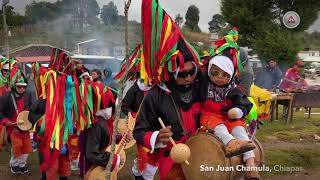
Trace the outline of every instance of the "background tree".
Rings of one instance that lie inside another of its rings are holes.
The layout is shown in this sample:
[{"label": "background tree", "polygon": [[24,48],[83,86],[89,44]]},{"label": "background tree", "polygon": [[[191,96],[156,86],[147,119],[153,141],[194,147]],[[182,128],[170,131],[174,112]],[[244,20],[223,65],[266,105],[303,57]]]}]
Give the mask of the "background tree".
[{"label": "background tree", "polygon": [[306,32],[304,36],[304,48],[309,49],[320,49],[320,32],[316,32],[308,33]]},{"label": "background tree", "polygon": [[199,16],[200,12],[198,8],[194,5],[190,5],[188,9],[185,16],[185,20],[186,20],[185,24],[185,28],[190,29],[192,31],[197,32],[201,32],[201,31],[198,25],[199,21]]},{"label": "background tree", "polygon": [[279,27],[273,24],[262,25],[261,30],[260,27],[256,33],[256,35],[258,38],[254,40],[251,47],[255,50],[253,51],[258,54],[261,60],[266,61],[272,58],[278,60],[280,65],[284,69],[288,68],[291,64],[297,60],[297,55],[300,50],[303,49],[303,36],[291,37],[295,35],[295,34],[291,32],[284,31]]},{"label": "background tree", "polygon": [[[303,35],[301,35],[317,18],[320,7],[320,1],[314,0],[295,0],[290,2],[283,0],[266,1],[264,0],[245,0],[241,1],[233,0],[221,0],[221,11],[226,21],[239,28],[239,35],[240,33],[239,44],[242,46],[247,46],[253,49],[263,61],[269,58],[275,58],[282,64],[291,64],[295,62],[297,58],[297,54],[303,47]],[[300,15],[300,23],[298,27],[294,29],[287,29],[282,23],[282,17],[288,10],[292,10],[296,12]]]},{"label": "background tree", "polygon": [[221,14],[215,14],[214,16],[213,14],[212,20],[208,22],[209,28],[209,32],[214,33],[212,32],[218,33],[220,32],[223,27],[224,27],[226,22]]},{"label": "background tree", "polygon": [[180,14],[180,13],[175,16],[175,21],[178,26],[181,27],[183,23],[183,18]]},{"label": "background tree", "polygon": [[28,22],[33,23],[33,24],[39,22],[48,22],[57,18],[61,11],[61,9],[57,5],[56,3],[44,2],[35,2],[35,1],[30,4],[26,6],[26,8],[25,15],[28,20]]},{"label": "background tree", "polygon": [[81,26],[84,24],[91,24],[89,25],[95,24],[98,20],[97,16],[100,12],[100,8],[96,0],[80,0],[76,1],[70,0],[61,0],[63,1],[58,1],[54,3],[46,2],[42,1],[38,2],[33,1],[32,3],[26,6],[26,10],[25,15],[27,18],[29,23],[35,24],[41,22],[48,22],[63,17],[64,19],[68,16],[65,15],[72,15],[81,21]]},{"label": "background tree", "polygon": [[[25,24],[26,22],[26,21],[25,17],[15,12],[14,11],[14,7],[10,6],[6,6],[6,18],[7,24],[9,27],[16,26],[21,26]],[[2,18],[3,14],[2,9],[0,11],[0,29],[3,29],[3,20],[2,22],[3,16]]]},{"label": "background tree", "polygon": [[100,12],[100,8],[96,0],[84,0],[83,2],[85,3],[85,7],[84,11],[85,15],[85,19],[86,23],[90,24],[90,25],[94,24],[99,21],[98,20],[97,16],[98,16]]},{"label": "background tree", "polygon": [[103,21],[105,25],[114,25],[118,24],[119,17],[117,8],[115,4],[114,5],[113,1],[111,1],[107,4],[109,5],[104,5],[101,12],[101,18]]}]

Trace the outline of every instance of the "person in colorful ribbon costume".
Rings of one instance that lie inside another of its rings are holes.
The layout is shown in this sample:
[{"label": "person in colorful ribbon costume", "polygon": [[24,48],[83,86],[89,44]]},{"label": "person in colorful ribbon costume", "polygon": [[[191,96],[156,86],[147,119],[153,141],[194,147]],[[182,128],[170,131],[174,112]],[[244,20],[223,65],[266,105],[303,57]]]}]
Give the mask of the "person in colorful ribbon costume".
[{"label": "person in colorful ribbon costume", "polygon": [[[142,103],[141,108],[136,120],[136,125],[133,134],[138,144],[142,145],[152,153],[158,154],[159,160],[159,165],[160,179],[174,179],[185,178],[180,165],[173,162],[169,155],[172,146],[169,142],[169,137],[172,137],[176,143],[183,143],[192,135],[196,133],[197,128],[199,128],[198,120],[200,111],[199,85],[200,77],[198,65],[201,64],[199,55],[189,43],[185,40],[183,35],[177,25],[173,22],[171,18],[162,8],[158,1],[154,0],[144,0],[142,3],[142,52],[140,66],[140,77],[143,81],[145,85],[153,85],[153,89],[149,90]],[[167,127],[162,128],[157,118],[161,118]]]},{"label": "person in colorful ribbon costume", "polygon": [[[7,60],[5,59],[0,59],[0,97],[9,92],[8,87],[9,70],[9,64]],[[6,127],[0,123],[0,132],[3,133],[4,136],[6,136],[6,133],[4,133],[6,129]],[[7,137],[4,137],[0,144],[0,150],[2,149],[4,144],[5,144]]]},{"label": "person in colorful ribbon costume", "polygon": [[[152,85],[145,85],[142,79],[139,78],[140,71],[142,46],[140,43],[130,54],[129,60],[129,64],[128,73],[125,75],[126,66],[125,59],[122,63],[121,68],[118,74],[113,78],[118,81],[120,78],[125,79],[129,82],[134,82],[128,89],[125,94],[124,98],[122,102],[121,110],[127,117],[130,111],[132,117],[136,118],[141,104],[148,91],[154,86]],[[156,154],[150,154],[147,148],[143,147],[141,144],[137,144],[138,153],[137,157],[134,161],[132,169],[133,174],[135,179],[147,179],[145,180],[153,179],[155,174],[157,170],[157,161]]]},{"label": "person in colorful ribbon costume", "polygon": [[[84,79],[78,78],[78,71],[80,75],[84,72],[84,67],[75,60],[70,57],[70,55],[59,49],[53,49],[49,67],[46,68],[37,63],[33,63],[33,69],[35,76],[35,84],[37,96],[46,99],[45,115],[42,120],[37,123],[40,128],[39,133],[41,141],[39,151],[42,155],[43,159],[40,166],[40,173],[46,173],[46,178],[50,180],[55,179],[58,175],[66,179],[70,170],[70,161],[69,157],[70,149],[70,136],[77,134],[91,127],[91,123],[95,122],[94,114],[100,110],[101,105],[107,106],[113,99],[111,90],[102,84],[98,84]],[[64,168],[69,172],[61,174],[58,169],[63,169],[59,163],[62,157],[68,157],[68,168]]]},{"label": "person in colorful ribbon costume", "polygon": [[[156,167],[158,166],[157,157],[155,154],[150,154],[146,148],[145,148],[139,144],[137,144],[138,155],[134,162],[132,169],[133,175],[134,175],[136,180],[139,179],[152,180],[158,168]],[[137,113],[142,102],[147,93],[152,87],[153,86],[146,86],[139,78],[128,91],[122,102],[122,106],[121,109],[124,114],[128,115],[129,111],[131,113],[132,117],[136,118]]]},{"label": "person in colorful ribbon costume", "polygon": [[[240,57],[240,48],[237,44],[238,36],[237,28],[233,28],[223,39],[216,41],[217,48],[213,50],[211,56],[207,57],[206,71],[204,75],[204,79],[201,90],[205,102],[204,103],[202,109],[202,115],[200,119],[200,125],[212,132],[222,141],[225,146],[225,154],[227,158],[238,155],[243,154],[243,160],[248,167],[255,167],[253,150],[255,146],[252,141],[250,141],[245,128],[246,127],[244,122],[245,118],[251,111],[253,104],[248,98],[244,91],[238,88],[235,83],[235,79],[237,75],[241,74],[243,68]],[[255,171],[248,171],[246,175],[247,179],[259,179],[259,174]]]},{"label": "person in colorful ribbon costume", "polygon": [[1,59],[0,62],[0,70],[1,68],[0,75],[0,96],[4,95],[4,94],[9,92],[8,87],[8,82],[10,73],[9,68],[9,64],[8,60],[4,59]]},{"label": "person in colorful ribbon costume", "polygon": [[[125,78],[128,81],[134,81],[133,85],[128,89],[122,102],[121,110],[127,117],[130,111],[132,117],[136,118],[138,112],[141,104],[144,98],[147,93],[152,87],[152,85],[145,85],[141,79],[139,79],[141,58],[141,43],[131,52],[129,59],[129,65],[128,72]],[[137,158],[135,158],[133,163],[132,172],[136,180],[141,179],[149,180],[153,179],[155,174],[157,170],[157,159],[155,154],[151,154],[141,145],[137,143],[137,147],[138,153]],[[120,72],[115,76],[115,80],[120,80],[118,79],[123,78],[126,67],[125,61],[123,61]]]},{"label": "person in colorful ribbon costume", "polygon": [[16,119],[19,113],[30,108],[31,104],[31,99],[30,94],[26,93],[27,81],[24,75],[18,67],[17,62],[13,59],[11,59],[10,68],[10,75],[11,89],[10,93],[3,95],[0,99],[0,120],[1,124],[7,127],[7,132],[12,145],[12,149],[10,163],[11,172],[14,174],[24,174],[29,171],[26,165],[28,157],[32,152],[32,147],[30,138],[29,131],[21,131],[16,125]]},{"label": "person in colorful ribbon costume", "polygon": [[[250,167],[254,166],[254,155],[253,150],[256,146],[250,141],[246,131],[244,122],[242,119],[251,111],[252,104],[244,94],[240,90],[235,87],[234,80],[234,68],[230,58],[223,56],[215,56],[209,61],[208,72],[209,81],[207,89],[207,100],[203,108],[204,111],[200,121],[200,125],[213,130],[214,134],[225,144],[226,157],[232,157],[244,153],[243,160]],[[247,175],[253,177],[252,173]]]},{"label": "person in colorful ribbon costume", "polygon": [[[97,112],[95,117],[96,119],[96,123],[93,123],[91,127],[84,132],[84,140],[83,145],[85,156],[85,161],[86,161],[84,169],[86,174],[90,168],[94,165],[103,166],[101,167],[106,167],[110,156],[110,152],[105,151],[106,147],[111,144],[111,139],[110,128],[108,127],[109,121],[112,121],[112,111],[114,107],[109,107],[102,109]],[[119,167],[120,165],[124,163],[124,160],[120,158],[120,154],[115,154],[112,165],[112,170]]]}]

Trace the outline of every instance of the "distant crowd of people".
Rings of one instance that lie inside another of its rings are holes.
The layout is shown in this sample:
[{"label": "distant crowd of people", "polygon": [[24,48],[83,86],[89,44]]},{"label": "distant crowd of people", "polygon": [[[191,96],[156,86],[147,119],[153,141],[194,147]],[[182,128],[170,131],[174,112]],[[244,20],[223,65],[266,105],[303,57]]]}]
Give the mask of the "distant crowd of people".
[{"label": "distant crowd of people", "polygon": [[288,69],[284,75],[277,64],[277,61],[274,59],[270,59],[265,67],[260,70],[257,74],[254,81],[254,84],[264,89],[266,89],[270,91],[275,91],[280,90],[286,92],[292,92],[303,91],[307,90],[308,86],[308,84],[304,78],[303,76],[304,64],[302,60],[298,60],[292,67]]}]

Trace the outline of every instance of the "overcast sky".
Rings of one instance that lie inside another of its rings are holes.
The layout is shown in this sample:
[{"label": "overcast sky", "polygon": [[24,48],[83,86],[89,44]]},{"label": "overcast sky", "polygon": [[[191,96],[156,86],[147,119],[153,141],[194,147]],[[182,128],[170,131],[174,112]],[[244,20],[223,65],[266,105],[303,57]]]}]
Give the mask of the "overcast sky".
[{"label": "overcast sky", "polygon": [[[173,19],[176,14],[180,13],[184,17],[187,10],[189,6],[193,4],[197,6],[200,10],[200,18],[199,25],[202,31],[208,32],[208,23],[211,19],[214,14],[220,13],[220,0],[160,0],[160,2],[163,7],[169,14]],[[129,20],[136,20],[140,23],[141,8],[140,8],[142,0],[132,0],[129,15]],[[30,3],[34,0],[10,0],[10,4],[16,8],[14,9],[23,15],[25,8],[26,4]],[[113,0],[118,8],[119,14],[123,14],[124,0]],[[310,30],[313,31],[317,30],[320,31],[320,18],[318,18],[314,25],[310,27]],[[108,4],[111,0],[97,0],[101,9],[103,5]],[[50,2],[54,2],[57,0],[44,0]],[[39,0],[35,0],[38,2]]]},{"label": "overcast sky", "polygon": [[[176,14],[180,13],[184,17],[187,10],[189,6],[193,4],[197,6],[200,10],[200,18],[199,25],[202,31],[208,31],[208,23],[211,19],[213,15],[220,12],[220,0],[159,0],[162,6],[169,14],[173,19]],[[141,0],[133,0],[130,7],[129,18],[131,20],[136,20],[140,22],[141,16]],[[14,6],[15,10],[22,14],[24,13],[25,6],[34,0],[10,0],[10,5]],[[118,9],[119,13],[123,15],[124,0],[113,0],[116,5]],[[111,0],[97,0],[101,9],[103,5],[108,4]],[[54,2],[57,0],[44,0],[50,2]],[[39,0],[35,0],[38,2]]]}]

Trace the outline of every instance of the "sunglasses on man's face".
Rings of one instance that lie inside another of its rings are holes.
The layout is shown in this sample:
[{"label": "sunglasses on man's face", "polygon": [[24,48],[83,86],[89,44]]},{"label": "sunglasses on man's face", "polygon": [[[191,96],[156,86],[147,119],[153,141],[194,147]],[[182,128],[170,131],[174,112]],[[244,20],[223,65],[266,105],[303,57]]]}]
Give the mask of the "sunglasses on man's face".
[{"label": "sunglasses on man's face", "polygon": [[193,68],[189,71],[187,71],[179,72],[177,76],[180,78],[185,78],[189,76],[190,74],[190,76],[194,75],[196,71],[196,67],[194,65]]},{"label": "sunglasses on man's face", "polygon": [[26,86],[16,86],[17,89],[26,89]]},{"label": "sunglasses on man's face", "polygon": [[9,71],[8,69],[3,69],[2,71],[6,73],[10,72]]}]

